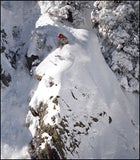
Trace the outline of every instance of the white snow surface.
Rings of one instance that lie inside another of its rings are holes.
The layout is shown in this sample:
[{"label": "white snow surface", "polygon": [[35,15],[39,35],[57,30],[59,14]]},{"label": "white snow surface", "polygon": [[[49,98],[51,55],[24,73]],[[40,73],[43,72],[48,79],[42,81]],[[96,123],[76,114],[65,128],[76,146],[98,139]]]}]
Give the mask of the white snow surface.
[{"label": "white snow surface", "polygon": [[[69,115],[69,129],[70,131],[73,123],[79,120],[84,124],[87,124],[91,115],[96,116],[100,113],[104,111],[112,118],[112,123],[108,125],[108,118],[106,117],[100,120],[100,122],[91,129],[88,136],[84,136],[78,137],[81,141],[80,148],[76,151],[79,153],[74,155],[68,154],[67,157],[70,158],[137,158],[138,154],[138,126],[133,126],[131,122],[132,118],[131,113],[127,111],[132,107],[127,100],[118,83],[114,74],[110,69],[106,63],[101,53],[99,44],[98,40],[96,36],[93,32],[82,29],[70,29],[71,35],[67,38],[71,41],[62,48],[59,48],[54,51],[45,58],[36,69],[36,74],[43,76],[42,80],[39,83],[38,87],[29,105],[36,108],[40,102],[46,103],[49,99],[50,96],[54,96],[58,95],[64,99],[71,107],[72,113],[68,112],[67,108],[62,108],[62,100],[59,101],[59,109],[54,111],[53,112],[52,105],[47,105],[51,107],[48,110],[47,119],[44,119],[45,123],[48,124],[53,125],[51,118],[54,114],[55,117],[59,112],[63,115]],[[57,86],[51,87],[47,86],[47,82],[50,77]],[[69,91],[72,91],[77,99],[77,101],[72,98]],[[82,93],[83,93],[87,96],[82,98]],[[71,40],[73,36],[76,40],[72,41]],[[137,149],[134,152],[133,148]],[[31,130],[31,132],[36,132]]]},{"label": "white snow surface", "polygon": [[[38,27],[50,25],[50,37],[52,34],[52,39],[55,39],[56,27],[58,32],[62,32],[68,37],[69,43],[63,47],[54,49],[36,68],[35,73],[44,77],[42,79],[39,83],[34,77],[30,77],[20,61],[17,70],[12,71],[12,81],[8,88],[2,88],[1,103],[2,108],[1,109],[1,136],[2,140],[1,144],[2,150],[1,157],[2,159],[9,158],[13,159],[18,158],[27,159],[30,157],[27,151],[27,146],[31,138],[31,136],[28,130],[25,126],[25,118],[28,110],[28,106],[32,106],[36,110],[40,102],[49,103],[48,112],[47,116],[43,119],[46,124],[54,125],[51,119],[53,115],[56,117],[56,125],[59,121],[58,114],[69,116],[69,130],[72,131],[74,123],[80,121],[87,126],[91,120],[91,116],[99,119],[98,123],[93,122],[89,130],[88,135],[77,135],[77,138],[80,143],[79,148],[77,148],[73,155],[69,152],[67,154],[67,158],[89,158],[109,159],[118,158],[127,158],[131,159],[138,158],[139,144],[138,140],[139,134],[139,124],[138,120],[139,114],[138,102],[139,104],[138,96],[130,93],[124,93],[121,88],[114,74],[106,63],[101,52],[99,43],[96,34],[92,31],[90,26],[86,29],[76,29],[57,23],[57,24],[51,20],[45,23],[46,19],[50,19],[47,14],[43,14],[36,23],[36,27]],[[33,137],[35,135],[38,124],[38,118],[32,116],[29,110],[27,117],[32,123],[29,128]],[[59,103],[55,111],[52,108],[51,101],[49,101],[50,96],[56,96],[60,95]],[[51,87],[47,86],[50,80],[56,84]],[[36,47],[34,43],[31,43],[29,47],[31,50]],[[107,114],[100,118],[99,114],[105,111]],[[71,112],[69,112],[65,102],[70,106]],[[110,124],[108,117],[112,117],[112,121]],[[40,146],[44,149],[44,143]],[[69,146],[68,141],[65,146]],[[84,131],[83,127],[80,132]],[[72,93],[73,93],[75,98],[73,98]],[[43,32],[45,30],[40,28]],[[42,136],[49,136],[44,134]]]}]

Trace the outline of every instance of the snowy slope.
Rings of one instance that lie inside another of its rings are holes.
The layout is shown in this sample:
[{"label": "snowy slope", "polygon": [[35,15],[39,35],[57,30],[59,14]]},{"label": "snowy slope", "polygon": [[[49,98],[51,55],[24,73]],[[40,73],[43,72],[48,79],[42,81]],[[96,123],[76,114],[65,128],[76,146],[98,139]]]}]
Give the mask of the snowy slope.
[{"label": "snowy slope", "polygon": [[[2,149],[1,158],[23,159],[34,158],[43,158],[43,156],[54,158],[99,158],[132,158],[138,158],[139,145],[138,141],[139,131],[139,123],[138,119],[139,115],[138,100],[138,96],[130,93],[123,92],[114,74],[106,63],[100,49],[100,46],[96,34],[91,30],[92,26],[89,18],[90,10],[84,11],[85,17],[85,24],[79,26],[86,29],[74,29],[69,22],[63,23],[56,21],[56,19],[51,17],[46,11],[42,12],[42,8],[47,9],[52,6],[54,2],[46,2],[49,4],[46,8],[44,1],[37,3],[32,1],[26,2],[12,2],[4,1],[3,6],[2,27],[5,29],[8,36],[8,47],[13,50],[20,48],[20,54],[22,54],[17,61],[17,70],[13,70],[4,55],[2,55],[2,65],[5,70],[11,74],[12,81],[10,83],[8,88],[2,85],[1,110],[2,114],[1,125],[1,145]],[[39,56],[41,62],[37,67],[33,67],[33,76],[30,76],[26,66],[24,57],[27,52],[27,56],[35,55]],[[59,31],[68,37],[69,43],[63,47],[57,48],[57,35]],[[12,30],[15,25],[20,26],[21,32],[19,40],[12,38]],[[7,23],[5,23],[5,17],[9,18]],[[11,21],[11,17],[14,17],[14,22]],[[61,11],[65,11],[64,8],[62,6]],[[60,9],[57,5],[56,10]],[[55,2],[59,4],[64,2]],[[17,10],[20,14],[17,16]],[[22,47],[23,42],[26,45]],[[37,46],[41,44],[42,48]],[[45,43],[41,42],[45,39]],[[42,15],[40,17],[40,11]]]},{"label": "snowy slope", "polygon": [[[62,48],[58,48],[48,55],[38,66],[35,71],[35,75],[42,78],[35,93],[30,102],[29,105],[35,112],[35,113],[40,115],[40,106],[42,103],[48,105],[44,112],[46,113],[43,117],[33,116],[31,111],[28,111],[27,122],[30,123],[29,128],[33,136],[40,136],[36,130],[38,127],[42,133],[42,138],[44,134],[51,140],[47,142],[53,147],[57,148],[53,143],[53,139],[49,133],[49,131],[43,131],[39,119],[43,119],[45,125],[57,126],[61,126],[61,120],[65,119],[67,132],[64,130],[64,135],[60,135],[65,145],[64,150],[66,158],[136,158],[138,155],[138,126],[134,126],[132,123],[133,120],[128,110],[131,106],[128,102],[117,81],[116,77],[107,65],[101,53],[98,39],[94,33],[83,29],[74,29],[65,27],[63,27],[63,31],[69,39],[69,43]],[[43,150],[45,146],[45,142],[44,141],[40,146]],[[77,142],[73,149],[74,142]],[[60,128],[57,132],[60,133]],[[57,100],[56,105],[55,100]]]},{"label": "snowy slope", "polygon": [[[2,152],[1,158],[5,159],[6,158],[28,158],[30,157],[27,151],[27,145],[31,139],[31,135],[26,127],[25,121],[25,117],[28,110],[27,106],[30,99],[29,95],[33,88],[35,84],[35,81],[31,79],[28,74],[24,71],[20,69],[19,70],[19,71],[15,73],[14,71],[13,83],[10,85],[11,86],[3,91],[2,89],[1,100],[2,107],[1,110],[1,154]],[[29,82],[27,84],[25,80]]]},{"label": "snowy slope", "polygon": [[[7,88],[1,81],[1,159],[11,159],[20,158],[25,159],[30,158],[28,151],[28,144],[31,139],[31,135],[29,131],[26,126],[25,120],[28,109],[28,104],[33,93],[34,87],[36,87],[36,82],[34,78],[29,75],[27,69],[25,65],[25,61],[24,56],[28,47],[28,43],[31,35],[31,31],[35,28],[35,23],[38,18],[40,14],[38,5],[34,1],[30,2],[20,1],[21,2],[13,1],[1,1],[1,29],[3,29],[7,35],[6,39],[7,43],[5,52],[1,54],[1,65],[5,72],[10,74],[11,78],[11,82]],[[6,54],[10,54],[10,50],[14,52],[19,51],[18,54],[20,55],[16,60],[16,69],[12,67],[10,63],[8,58],[7,60]],[[17,26],[18,32],[14,31],[14,26]],[[18,36],[13,36],[16,35]]]}]

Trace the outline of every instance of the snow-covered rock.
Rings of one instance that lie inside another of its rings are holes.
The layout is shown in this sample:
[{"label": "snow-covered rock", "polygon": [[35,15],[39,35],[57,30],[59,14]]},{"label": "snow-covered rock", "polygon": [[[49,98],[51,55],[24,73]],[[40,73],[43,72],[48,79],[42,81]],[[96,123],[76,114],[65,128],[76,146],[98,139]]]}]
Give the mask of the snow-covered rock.
[{"label": "snow-covered rock", "polygon": [[44,14],[48,13],[51,17],[51,18],[57,22],[60,22],[65,24],[66,25],[72,25],[77,28],[82,28],[89,27],[87,23],[87,20],[89,24],[90,18],[90,9],[92,8],[93,4],[94,3],[89,1],[88,3],[85,1],[51,1],[40,1],[39,4],[41,9],[41,13]]},{"label": "snow-covered rock", "polygon": [[[29,151],[31,158],[42,159],[42,158],[53,159],[92,158],[124,158],[137,157],[137,152],[138,144],[132,140],[131,136],[138,136],[135,132],[130,117],[130,113],[126,111],[129,104],[126,99],[113,72],[108,67],[101,53],[99,43],[95,34],[83,29],[76,29],[63,26],[59,26],[58,30],[64,30],[70,43],[65,45],[61,48],[57,48],[47,55],[45,59],[37,66],[34,73],[40,80],[37,88],[29,104],[30,111],[29,109],[26,120],[30,131],[31,131],[33,138],[29,146]],[[129,64],[129,59],[126,63],[126,67],[129,71],[132,70],[132,64]],[[120,64],[123,57],[116,52],[116,57],[119,56]],[[128,138],[126,142],[124,136]],[[106,147],[101,147],[103,143]],[[126,83],[126,79],[122,83]],[[114,55],[114,62],[116,60]]]},{"label": "snow-covered rock", "polygon": [[25,56],[28,46],[28,42],[31,36],[31,32],[35,27],[35,23],[38,18],[40,14],[38,4],[35,2],[26,2],[20,1],[22,2],[10,1],[2,1],[1,4],[1,159],[26,159],[30,158],[28,151],[28,144],[31,139],[31,135],[29,131],[25,126],[25,119],[28,109],[27,107],[30,99],[30,91],[33,90],[34,86],[36,82],[28,73],[25,64]]},{"label": "snow-covered rock", "polygon": [[[93,10],[91,14],[91,18],[93,26],[96,30],[98,34],[100,41],[102,45],[102,52],[108,64],[114,72],[119,80],[123,81],[123,83],[119,83],[128,91],[133,92],[139,92],[139,72],[136,68],[136,67],[139,62],[139,43],[138,32],[139,16],[139,12],[138,8],[139,6],[139,2],[137,1],[95,1]],[[126,70],[121,68],[126,68],[126,64],[127,64],[129,72],[126,72]],[[120,56],[116,57],[116,54],[114,54],[114,52],[118,54],[122,57],[120,61]],[[136,83],[136,88],[132,83],[132,81]],[[124,84],[124,79],[127,79]],[[115,71],[118,69],[119,73]],[[119,63],[120,65],[117,64]]]},{"label": "snow-covered rock", "polygon": [[[131,159],[138,158],[139,145],[138,142],[139,129],[138,94],[126,92],[119,85],[125,86],[125,89],[133,92],[138,90],[139,69],[138,58],[138,35],[136,34],[137,28],[137,20],[135,25],[130,23],[125,27],[123,20],[127,21],[131,21],[131,16],[138,11],[138,3],[117,1],[113,2],[108,1],[104,2],[80,1],[22,1],[18,2],[14,1],[2,1],[2,25],[1,70],[2,89],[1,100],[1,137],[2,159],[12,158],[25,159],[74,159],[72,158],[81,159],[100,159],[127,158]],[[57,34],[62,32],[68,39],[68,44],[58,47]],[[91,10],[93,26],[99,26],[99,31],[102,35],[104,39],[99,39],[106,45],[100,46],[97,36],[99,34],[93,30],[91,20]],[[107,61],[109,66],[113,68],[117,78],[108,66],[101,52],[101,48]],[[135,32],[126,30],[133,26]],[[123,23],[119,27],[114,21]],[[116,7],[116,11],[112,12],[112,7]],[[122,18],[119,16],[119,12],[123,14]],[[101,21],[95,21],[98,16]],[[105,56],[110,53],[114,56]],[[126,11],[130,18],[124,14]],[[130,45],[124,44],[126,40]],[[108,18],[104,18],[105,14]],[[109,42],[106,38],[110,38]],[[31,71],[29,75],[28,69]],[[109,27],[111,26],[114,32]]]}]

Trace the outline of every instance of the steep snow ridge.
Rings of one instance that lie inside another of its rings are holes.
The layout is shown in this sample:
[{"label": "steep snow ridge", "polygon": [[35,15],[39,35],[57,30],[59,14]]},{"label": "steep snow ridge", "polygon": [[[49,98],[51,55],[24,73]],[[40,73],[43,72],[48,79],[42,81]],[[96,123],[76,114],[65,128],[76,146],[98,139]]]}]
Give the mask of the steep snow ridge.
[{"label": "steep snow ridge", "polygon": [[[138,130],[132,124],[127,111],[128,106],[130,107],[112,71],[110,70],[101,54],[100,47],[96,35],[83,29],[74,29],[70,28],[70,34],[67,34],[69,40],[74,39],[74,41],[69,41],[69,43],[62,48],[58,48],[48,55],[40,64],[36,69],[35,74],[40,75],[42,78],[34,95],[29,105],[37,111],[37,108],[41,102],[48,104],[48,112],[44,117],[44,121],[46,125],[49,124],[53,126],[55,124],[60,125],[61,119],[65,117],[67,122],[67,130],[69,131],[69,135],[62,136],[65,143],[66,151],[66,158],[118,158],[137,157],[138,145],[134,137],[137,139],[138,135],[134,130]],[[58,96],[58,104],[54,110],[53,105],[50,97]],[[75,139],[77,147],[71,148],[71,145]],[[30,128],[33,136],[36,132]],[[51,119],[55,115],[55,122]],[[64,32],[68,33],[66,26]],[[69,137],[74,136],[72,139]]]},{"label": "steep snow ridge", "polygon": [[[77,52],[76,54],[77,60],[70,70],[64,74],[63,80],[62,87],[60,92],[65,100],[72,108],[73,113],[77,113],[78,116],[80,111],[80,115],[87,115],[87,113],[98,116],[97,115],[103,111],[105,111],[112,118],[112,122],[113,128],[110,127],[106,124],[97,127],[97,132],[101,136],[97,136],[97,144],[99,139],[98,137],[102,138],[102,140],[106,139],[107,140],[105,144],[106,145],[108,144],[108,148],[98,148],[98,145],[93,147],[96,149],[90,153],[78,152],[82,158],[89,158],[95,156],[95,158],[103,158],[118,157],[120,153],[116,151],[120,146],[113,145],[112,141],[118,141],[117,138],[118,133],[114,132],[114,130],[120,130],[117,132],[122,132],[123,135],[127,134],[127,140],[131,140],[134,133],[135,135],[134,129],[130,121],[129,117],[123,117],[127,109],[127,106],[131,107],[127,102],[113,73],[108,67],[105,62],[100,52],[97,40],[94,35],[90,32],[88,39],[89,44],[86,49],[86,53],[92,61],[87,63],[82,62],[78,63],[79,61],[79,57]],[[74,100],[74,104],[71,98],[70,100],[69,90],[72,90],[74,95],[78,99],[79,95],[74,87],[76,86],[78,91],[79,88],[79,84],[81,84],[80,89],[83,88],[89,89],[89,86],[93,86],[91,87],[88,94],[93,97],[86,101],[86,105],[82,102],[78,101],[78,105]],[[127,147],[131,150],[129,145],[135,143],[135,141],[129,143]],[[114,153],[107,153],[111,147]],[[86,122],[80,116],[81,122]],[[100,150],[101,154],[99,156],[97,150]],[[83,151],[86,143],[83,142]],[[82,114],[82,106],[84,111]],[[122,128],[125,128],[123,133]],[[94,136],[93,132],[91,137]],[[125,154],[120,156],[124,157]],[[103,123],[107,123],[104,121],[103,119]],[[107,143],[109,140],[111,143]],[[126,150],[123,147],[122,150]],[[128,129],[129,135],[127,132]],[[136,146],[138,147],[138,143]],[[75,85],[78,84],[78,86]],[[66,87],[69,86],[69,88]],[[63,113],[66,114],[66,112]],[[93,143],[94,146],[94,140]],[[133,152],[132,155],[133,158]],[[120,123],[119,121],[120,118]]]}]

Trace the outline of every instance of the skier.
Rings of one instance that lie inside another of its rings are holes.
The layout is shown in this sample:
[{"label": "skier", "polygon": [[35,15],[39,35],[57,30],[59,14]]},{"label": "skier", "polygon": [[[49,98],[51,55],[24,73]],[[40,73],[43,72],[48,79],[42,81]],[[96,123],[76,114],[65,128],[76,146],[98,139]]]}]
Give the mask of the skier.
[{"label": "skier", "polygon": [[65,46],[63,45],[68,44],[68,41],[67,36],[66,38],[63,34],[59,33],[58,34],[58,48],[61,44],[61,46]]}]

